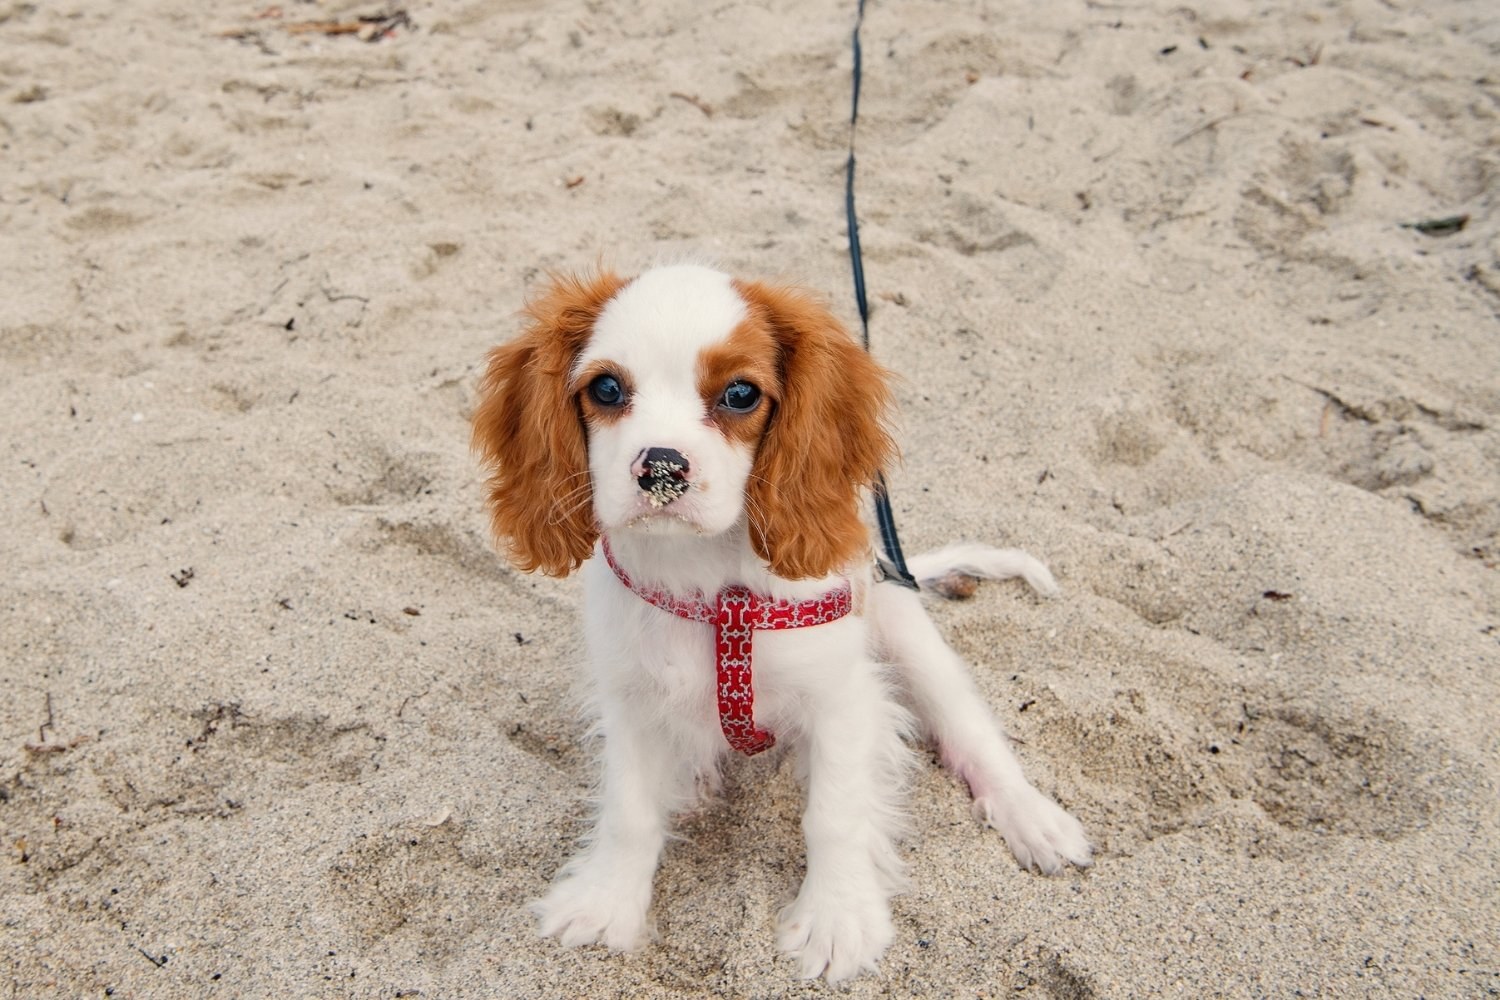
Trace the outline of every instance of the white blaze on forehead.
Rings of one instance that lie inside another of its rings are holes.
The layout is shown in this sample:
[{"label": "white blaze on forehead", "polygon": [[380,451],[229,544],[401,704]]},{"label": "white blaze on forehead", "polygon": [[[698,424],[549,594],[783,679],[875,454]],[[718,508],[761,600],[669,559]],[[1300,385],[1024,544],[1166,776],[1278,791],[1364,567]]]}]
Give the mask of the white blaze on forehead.
[{"label": "white blaze on forehead", "polygon": [[594,360],[609,360],[636,374],[666,366],[694,370],[700,350],[723,341],[746,317],[746,306],[727,274],[698,265],[677,265],[652,269],[642,274],[610,300],[596,322],[594,334],[577,361],[575,372]]}]

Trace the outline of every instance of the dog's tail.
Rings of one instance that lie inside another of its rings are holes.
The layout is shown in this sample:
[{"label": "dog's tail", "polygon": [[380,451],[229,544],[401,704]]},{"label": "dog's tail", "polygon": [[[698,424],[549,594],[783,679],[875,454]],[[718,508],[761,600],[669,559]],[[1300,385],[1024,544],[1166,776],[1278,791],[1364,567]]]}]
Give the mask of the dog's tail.
[{"label": "dog's tail", "polygon": [[908,568],[917,581],[921,590],[940,594],[946,597],[966,597],[973,593],[977,580],[984,579],[998,580],[1022,577],[1037,594],[1048,597],[1057,596],[1059,588],[1053,576],[1044,564],[1024,551],[1017,549],[1001,549],[977,543],[954,543],[940,549],[914,556],[908,560]]}]

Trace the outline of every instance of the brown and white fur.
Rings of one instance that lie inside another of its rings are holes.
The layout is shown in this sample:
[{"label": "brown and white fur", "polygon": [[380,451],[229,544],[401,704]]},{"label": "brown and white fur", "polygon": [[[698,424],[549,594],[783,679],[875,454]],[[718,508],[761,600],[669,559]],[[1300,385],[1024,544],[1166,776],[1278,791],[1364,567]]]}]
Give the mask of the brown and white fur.
[{"label": "brown and white fur", "polygon": [[[590,699],[602,740],[602,783],[593,831],[535,908],[542,932],[572,946],[598,942],[625,951],[647,938],[652,882],[674,814],[691,805],[702,778],[714,776],[728,750],[716,716],[712,628],[659,610],[626,588],[601,558],[601,534],[620,565],[636,582],[678,595],[711,595],[736,584],[776,599],[812,599],[847,579],[855,593],[855,614],[813,628],[755,633],[754,645],[755,718],[794,754],[805,785],[806,876],[794,901],[781,913],[776,941],[804,976],[839,980],[873,967],[894,937],[888,903],[904,873],[894,843],[904,826],[904,777],[913,762],[906,738],[917,733],[935,742],[946,765],[969,784],[976,816],[999,831],[1022,865],[1049,873],[1090,861],[1090,846],[1079,823],[1029,783],[965,665],[938,633],[915,592],[873,580],[870,538],[860,515],[861,495],[895,453],[883,421],[890,401],[887,377],[818,301],[800,290],[731,278],[710,268],[682,265],[653,269],[630,281],[608,273],[556,280],[528,306],[525,332],[492,352],[473,426],[474,443],[488,469],[492,527],[519,568],[560,576],[582,569]],[[913,573],[928,583],[956,571],[989,578],[1022,577],[1041,594],[1056,590],[1047,568],[1022,552],[968,544],[913,558]],[[671,490],[648,489],[648,455],[673,455]]]}]

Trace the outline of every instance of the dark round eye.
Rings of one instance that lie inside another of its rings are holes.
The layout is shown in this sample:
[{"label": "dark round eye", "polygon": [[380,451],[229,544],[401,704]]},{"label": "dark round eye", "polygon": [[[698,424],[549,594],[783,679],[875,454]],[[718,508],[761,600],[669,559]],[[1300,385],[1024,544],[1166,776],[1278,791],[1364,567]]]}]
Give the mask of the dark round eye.
[{"label": "dark round eye", "polygon": [[735,381],[726,387],[719,401],[721,407],[735,413],[747,413],[755,409],[761,398],[761,392],[758,387],[748,382],[742,381]]},{"label": "dark round eye", "polygon": [[598,404],[605,407],[614,407],[622,405],[625,399],[625,391],[618,378],[608,374],[602,374],[593,379],[588,386],[589,395]]}]

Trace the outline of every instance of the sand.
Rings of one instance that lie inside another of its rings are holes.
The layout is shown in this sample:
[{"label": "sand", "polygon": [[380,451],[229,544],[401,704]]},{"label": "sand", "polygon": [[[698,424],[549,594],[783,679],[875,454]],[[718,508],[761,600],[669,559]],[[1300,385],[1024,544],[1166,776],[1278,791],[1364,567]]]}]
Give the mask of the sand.
[{"label": "sand", "polygon": [[[774,952],[771,929],[801,870],[797,788],[786,758],[736,763],[725,800],[684,819],[657,881],[657,943],[626,957],[539,940],[527,910],[584,829],[593,768],[573,699],[579,586],[512,572],[491,548],[466,426],[480,364],[545,270],[689,258],[810,285],[855,319],[842,211],[853,4],[432,2],[360,35],[290,29],[383,12],[373,4],[0,3],[0,652],[0,997],[598,997],[823,995]],[[858,182],[876,354],[898,373],[904,463],[890,479],[908,551],[966,538],[1026,547],[1053,567],[1064,593],[1044,602],[1012,582],[933,609],[1010,730],[1033,778],[1081,817],[1100,849],[1095,868],[1049,879],[1020,871],[999,839],[972,821],[960,786],[927,759],[912,789],[911,890],[895,901],[897,939],[878,972],[835,992],[853,997],[1484,996],[1500,991],[1500,229],[1500,13],[1480,2],[871,3]],[[1410,226],[1467,215],[1456,233]]]}]

